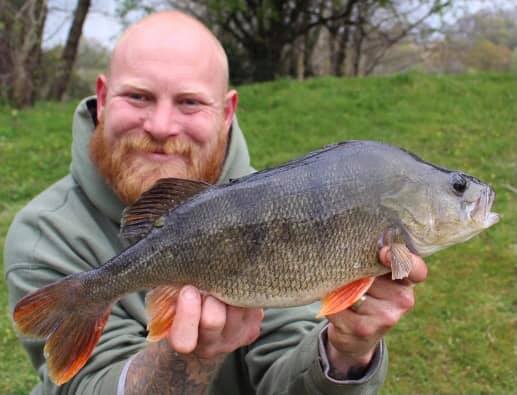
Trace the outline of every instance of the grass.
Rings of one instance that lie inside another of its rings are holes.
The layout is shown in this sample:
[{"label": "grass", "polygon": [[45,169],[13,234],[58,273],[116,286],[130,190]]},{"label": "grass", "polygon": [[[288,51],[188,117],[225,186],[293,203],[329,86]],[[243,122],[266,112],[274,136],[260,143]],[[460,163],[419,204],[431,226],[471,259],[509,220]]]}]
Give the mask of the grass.
[{"label": "grass", "polygon": [[[508,186],[517,187],[516,135],[516,78],[507,74],[477,74],[454,76],[429,76],[417,74],[404,74],[399,76],[356,79],[321,78],[300,82],[286,80],[240,87],[239,120],[248,140],[253,163],[258,168],[272,166],[332,142],[350,139],[374,139],[402,146],[437,164],[466,171],[492,184],[497,192],[496,210],[504,216],[500,224],[469,242],[446,250],[426,259],[430,270],[428,281],[417,287],[417,306],[387,336],[390,353],[390,371],[382,394],[506,394],[516,392],[514,340],[515,336],[515,266],[517,251],[515,232],[517,225],[516,195]],[[0,246],[14,214],[33,196],[67,172],[70,158],[70,133],[71,115],[75,104],[42,104],[21,113],[0,107]],[[37,380],[15,338],[8,316],[6,285],[0,282],[0,356],[0,394],[26,394]]]}]

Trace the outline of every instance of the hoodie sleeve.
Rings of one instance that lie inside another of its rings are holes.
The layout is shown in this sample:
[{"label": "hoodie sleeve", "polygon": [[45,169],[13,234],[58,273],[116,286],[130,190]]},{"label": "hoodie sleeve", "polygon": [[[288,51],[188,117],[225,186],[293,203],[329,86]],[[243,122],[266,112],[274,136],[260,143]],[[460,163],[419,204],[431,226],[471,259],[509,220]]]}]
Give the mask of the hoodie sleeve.
[{"label": "hoodie sleeve", "polygon": [[[38,207],[31,206],[18,215],[11,226],[6,240],[4,254],[4,271],[9,294],[9,306],[11,314],[16,304],[23,296],[51,283],[62,279],[68,275],[93,268],[100,259],[98,255],[101,249],[105,255],[112,254],[107,247],[99,247],[99,240],[105,239],[101,231],[108,226],[100,221],[83,221],[81,226],[71,219],[81,214],[81,210],[74,204],[70,203],[71,198],[61,205],[47,205],[44,212]],[[49,379],[47,364],[43,353],[44,341],[18,335],[22,345],[27,353],[40,381],[32,393],[62,395],[115,394],[120,374],[127,359],[146,345],[144,324],[130,315],[127,306],[131,305],[143,309],[142,296],[133,293],[114,305],[102,335],[90,359],[73,379],[61,386],[57,386]],[[72,212],[65,216],[58,215],[60,211],[66,209],[67,203]]]},{"label": "hoodie sleeve", "polygon": [[323,362],[326,358],[320,344],[328,321],[317,322],[314,318],[318,311],[318,304],[287,309],[267,310],[260,339],[250,347],[245,358],[249,371],[251,382],[257,393],[262,395],[269,394],[302,395],[306,394],[351,395],[359,395],[374,394],[378,392],[384,381],[387,369],[387,352],[384,343],[380,344],[370,367],[361,379],[341,381],[330,378],[324,371]]}]

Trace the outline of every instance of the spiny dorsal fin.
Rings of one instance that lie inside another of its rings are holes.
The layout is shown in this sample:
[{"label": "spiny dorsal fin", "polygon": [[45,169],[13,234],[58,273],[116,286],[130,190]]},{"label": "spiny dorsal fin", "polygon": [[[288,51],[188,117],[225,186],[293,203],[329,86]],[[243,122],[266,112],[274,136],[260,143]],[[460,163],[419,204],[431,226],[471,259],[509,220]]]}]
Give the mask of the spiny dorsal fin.
[{"label": "spiny dorsal fin", "polygon": [[121,221],[120,236],[125,239],[133,243],[145,237],[152,229],[156,225],[163,224],[160,218],[187,199],[212,186],[204,182],[174,178],[164,178],[159,180],[148,190],[141,195],[140,199],[124,210]]}]

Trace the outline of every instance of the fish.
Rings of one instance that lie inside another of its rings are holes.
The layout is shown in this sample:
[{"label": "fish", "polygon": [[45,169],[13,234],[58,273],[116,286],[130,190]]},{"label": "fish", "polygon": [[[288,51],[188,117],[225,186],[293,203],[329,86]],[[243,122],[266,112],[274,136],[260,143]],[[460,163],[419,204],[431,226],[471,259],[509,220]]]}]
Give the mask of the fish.
[{"label": "fish", "polygon": [[[427,256],[452,245],[466,241],[499,221],[499,215],[491,210],[496,194],[489,185],[472,176],[432,164],[401,148],[379,142],[358,140],[333,144],[274,168],[268,169],[219,185],[174,178],[161,179],[123,212],[120,235],[133,244],[97,269],[71,275],[23,297],[15,306],[13,318],[18,331],[23,335],[46,339],[44,350],[51,379],[59,385],[70,380],[86,363],[102,333],[113,303],[129,293],[147,289],[148,341],[158,341],[165,337],[173,322],[179,289],[187,283],[232,306],[271,308],[304,305],[321,299],[320,317],[336,313],[349,307],[367,291],[376,277],[391,272],[392,279],[404,279],[411,270],[411,254]],[[391,269],[378,262],[378,250],[387,245],[391,252]]]}]

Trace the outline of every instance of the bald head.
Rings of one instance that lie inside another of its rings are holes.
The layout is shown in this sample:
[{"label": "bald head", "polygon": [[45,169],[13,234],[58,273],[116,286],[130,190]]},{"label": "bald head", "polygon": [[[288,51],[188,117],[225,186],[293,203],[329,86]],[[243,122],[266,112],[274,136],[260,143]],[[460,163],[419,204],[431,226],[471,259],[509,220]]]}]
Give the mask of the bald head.
[{"label": "bald head", "polygon": [[204,63],[211,71],[211,77],[218,79],[224,91],[228,91],[229,77],[228,59],[222,45],[209,29],[199,21],[192,17],[178,11],[163,11],[146,17],[131,26],[122,34],[113,50],[109,66],[108,75],[116,74],[121,65],[138,62],[143,57],[150,59],[168,56],[176,61],[180,60],[186,63],[195,64]]}]

